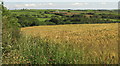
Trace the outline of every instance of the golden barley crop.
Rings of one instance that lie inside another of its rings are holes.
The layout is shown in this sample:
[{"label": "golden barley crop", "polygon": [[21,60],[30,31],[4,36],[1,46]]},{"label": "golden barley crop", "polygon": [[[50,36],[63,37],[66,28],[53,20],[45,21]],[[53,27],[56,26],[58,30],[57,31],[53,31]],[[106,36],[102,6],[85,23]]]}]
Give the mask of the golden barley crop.
[{"label": "golden barley crop", "polygon": [[[109,24],[82,24],[62,25],[58,25],[42,26],[38,26],[22,28],[21,30],[23,34],[28,35],[36,36],[40,36],[41,38],[45,38],[45,39],[50,41],[53,42],[58,43],[62,45],[62,44],[67,43],[71,44],[75,49],[73,50],[78,51],[79,49],[83,49],[86,57],[87,58],[91,57],[92,58],[98,57],[99,59],[99,61],[103,61],[107,63],[108,61],[114,63],[118,63],[118,41],[117,43],[118,39],[118,23],[111,23]],[[74,61],[76,61],[75,59]]]}]

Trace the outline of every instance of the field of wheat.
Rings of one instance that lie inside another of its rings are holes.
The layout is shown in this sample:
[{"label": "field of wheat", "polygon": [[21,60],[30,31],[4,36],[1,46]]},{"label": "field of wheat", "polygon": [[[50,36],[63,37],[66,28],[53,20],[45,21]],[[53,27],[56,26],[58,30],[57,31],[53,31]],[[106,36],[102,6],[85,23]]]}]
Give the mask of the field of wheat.
[{"label": "field of wheat", "polygon": [[[96,63],[109,63],[113,64],[118,63],[118,41],[117,43],[118,39],[118,23],[112,23],[110,24],[82,24],[62,25],[58,25],[42,26],[37,26],[31,27],[21,28],[22,33],[27,36],[31,36],[38,37],[38,36],[42,38],[51,43],[56,43],[61,45],[66,44],[71,44],[71,49],[73,49],[75,53],[76,52],[80,50],[83,50],[84,56],[85,58],[90,59],[85,61],[87,61],[91,60],[91,62]],[[61,49],[63,49],[62,47]]]}]

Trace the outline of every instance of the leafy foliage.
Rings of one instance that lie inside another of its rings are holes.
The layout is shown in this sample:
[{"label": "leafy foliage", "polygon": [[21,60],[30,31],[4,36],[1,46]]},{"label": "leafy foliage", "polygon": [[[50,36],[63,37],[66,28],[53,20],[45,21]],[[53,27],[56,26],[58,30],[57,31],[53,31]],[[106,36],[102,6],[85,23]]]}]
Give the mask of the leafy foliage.
[{"label": "leafy foliage", "polygon": [[3,45],[2,43],[3,49],[3,54],[6,53],[10,52],[11,49],[13,49],[13,47],[16,42],[20,36],[20,31],[19,30],[20,24],[18,23],[16,18],[12,17],[12,15],[9,10],[7,10],[4,6],[3,8],[3,14],[2,12],[3,18],[2,16],[3,29],[2,27],[3,31],[2,33],[3,37],[2,36],[3,43],[2,41]]},{"label": "leafy foliage", "polygon": [[33,26],[38,26],[40,23],[38,19],[34,17],[28,16],[21,16],[17,17],[18,19],[18,23],[20,23],[22,27]]}]

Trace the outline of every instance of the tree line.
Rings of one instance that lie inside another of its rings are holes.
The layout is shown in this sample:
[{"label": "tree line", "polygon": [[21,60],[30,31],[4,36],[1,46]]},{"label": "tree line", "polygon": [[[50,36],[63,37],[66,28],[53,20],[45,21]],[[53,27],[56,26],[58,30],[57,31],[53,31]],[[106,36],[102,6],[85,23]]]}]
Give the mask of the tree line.
[{"label": "tree line", "polygon": [[[18,19],[18,22],[21,26],[22,27],[34,26],[45,25],[53,25],[68,24],[90,24],[105,23],[117,23],[120,21],[114,21],[109,19],[113,19],[117,20],[119,17],[120,16],[112,14],[108,14],[100,13],[102,14],[90,13],[83,13],[71,15],[65,15],[62,13],[54,13],[54,16],[52,16],[51,17],[43,14],[49,14],[51,15],[51,13],[49,13],[54,11],[41,11],[43,12],[39,12],[39,14],[20,14],[22,15],[13,14],[13,18],[14,17]],[[40,21],[36,18],[42,18],[42,19],[46,18],[50,18],[49,20],[41,21]],[[31,10],[21,10],[24,11],[28,12]]]}]

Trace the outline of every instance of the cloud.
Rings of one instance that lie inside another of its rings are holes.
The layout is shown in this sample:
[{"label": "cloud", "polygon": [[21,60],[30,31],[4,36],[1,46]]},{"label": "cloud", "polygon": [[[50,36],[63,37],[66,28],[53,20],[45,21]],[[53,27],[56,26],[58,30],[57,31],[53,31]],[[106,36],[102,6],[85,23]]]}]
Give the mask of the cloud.
[{"label": "cloud", "polygon": [[103,5],[104,5],[108,4],[105,2],[100,3]]},{"label": "cloud", "polygon": [[74,3],[71,5],[79,6],[88,5],[88,3]]},{"label": "cloud", "polygon": [[24,6],[31,7],[38,6],[35,4],[24,4]]},{"label": "cloud", "polygon": [[[51,8],[51,9],[54,8],[52,9],[57,8],[65,9],[63,8],[69,9],[67,8],[72,9],[82,9],[85,8],[83,9],[89,8],[93,9],[94,8],[95,9],[104,8],[108,9],[106,8],[118,8],[117,2],[115,3],[109,2],[111,3],[105,2],[96,2],[98,3],[94,2],[96,3],[84,2],[78,2],[74,3],[76,2],[72,3],[74,2],[70,3],[64,3],[60,2],[62,3],[48,2],[39,2],[35,3],[29,2],[31,3],[26,2],[24,3],[5,3],[5,7],[7,7],[9,9],[16,9],[29,8],[27,9],[31,8],[30,9],[34,8],[32,9],[36,8],[40,9],[38,8],[42,9],[41,8],[45,9],[46,7],[46,9]],[[102,4],[106,4],[107,5],[102,5]]]},{"label": "cloud", "polygon": [[53,6],[55,5],[52,3],[35,3],[37,4],[30,3],[27,3],[23,4],[14,4],[14,7],[18,8],[16,7],[20,8],[24,8],[29,7],[29,8],[36,7],[46,7],[44,6],[48,7]]},{"label": "cloud", "polygon": [[17,8],[18,6],[18,8],[25,7],[37,7],[39,5],[37,4],[17,4],[13,5]]},{"label": "cloud", "polygon": [[52,3],[48,3],[48,5],[55,5]]}]

